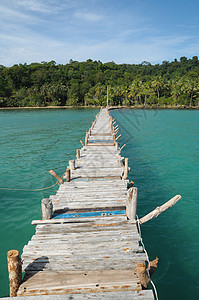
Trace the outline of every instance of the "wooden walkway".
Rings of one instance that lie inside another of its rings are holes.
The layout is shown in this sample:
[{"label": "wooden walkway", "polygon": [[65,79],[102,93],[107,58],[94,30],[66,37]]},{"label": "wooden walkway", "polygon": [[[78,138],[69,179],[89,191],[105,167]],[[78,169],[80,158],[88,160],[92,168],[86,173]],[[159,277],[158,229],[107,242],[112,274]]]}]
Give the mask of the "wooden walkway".
[{"label": "wooden walkway", "polygon": [[94,122],[85,139],[85,144],[80,151],[80,158],[75,160],[75,167],[70,167],[71,180],[60,185],[59,189],[55,195],[50,196],[53,206],[54,214],[50,220],[40,220],[31,222],[36,226],[36,233],[24,248],[22,256],[23,263],[24,279],[18,290],[18,296],[38,296],[42,299],[95,299],[155,299],[151,290],[142,290],[141,282],[137,273],[137,263],[145,263],[146,257],[141,244],[135,220],[128,221],[126,215],[127,189],[128,180],[121,179],[124,175],[124,167],[118,144],[115,140],[114,131],[112,120],[109,116],[107,109],[102,109]]}]

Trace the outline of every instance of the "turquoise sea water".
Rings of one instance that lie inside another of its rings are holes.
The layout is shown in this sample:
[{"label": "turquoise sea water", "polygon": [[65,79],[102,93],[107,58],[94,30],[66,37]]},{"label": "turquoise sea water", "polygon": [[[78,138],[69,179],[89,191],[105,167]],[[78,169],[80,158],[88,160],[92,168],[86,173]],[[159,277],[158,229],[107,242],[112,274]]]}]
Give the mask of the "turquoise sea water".
[{"label": "turquoise sea water", "polygon": [[[127,146],[122,151],[122,155],[129,158],[129,164],[131,168],[129,179],[134,181],[138,189],[138,214],[140,218],[175,195],[180,193],[183,198],[175,206],[141,227],[143,237],[150,259],[154,259],[157,255],[160,259],[158,269],[154,275],[153,279],[156,285],[160,299],[199,299],[198,268],[199,236],[199,196],[198,185],[199,163],[199,111],[189,110],[136,110],[125,109],[111,111],[112,116],[116,117],[122,136],[120,140],[121,145],[126,142]],[[81,146],[79,139],[84,140],[85,133],[98,110],[94,109],[75,109],[47,110],[0,110],[0,187],[9,187],[17,189],[32,189],[50,186],[56,181],[48,172],[51,168],[60,175],[64,173],[68,160],[75,157],[75,150]],[[8,282],[6,252],[11,249],[21,250],[34,233],[34,227],[30,224],[32,220],[40,218],[40,205],[41,199],[55,193],[56,187],[49,190],[38,192],[0,190],[0,297],[8,295]]]}]

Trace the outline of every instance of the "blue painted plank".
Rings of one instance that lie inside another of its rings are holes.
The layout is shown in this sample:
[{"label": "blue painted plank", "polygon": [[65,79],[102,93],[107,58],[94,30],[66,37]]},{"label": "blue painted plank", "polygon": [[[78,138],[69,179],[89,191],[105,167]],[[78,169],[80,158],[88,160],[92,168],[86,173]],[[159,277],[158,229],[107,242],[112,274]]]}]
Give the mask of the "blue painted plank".
[{"label": "blue painted plank", "polygon": [[124,215],[126,214],[126,210],[120,210],[116,211],[99,211],[79,213],[75,213],[59,214],[54,214],[52,217],[52,219],[69,218],[73,218],[90,217],[106,216],[117,215]]}]

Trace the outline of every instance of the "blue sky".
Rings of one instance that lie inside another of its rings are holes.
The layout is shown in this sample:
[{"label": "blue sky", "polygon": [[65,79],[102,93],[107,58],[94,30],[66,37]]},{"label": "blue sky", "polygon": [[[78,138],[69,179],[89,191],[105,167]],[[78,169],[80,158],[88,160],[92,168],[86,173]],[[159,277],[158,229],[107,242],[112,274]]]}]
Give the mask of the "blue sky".
[{"label": "blue sky", "polygon": [[59,64],[68,63],[70,59],[84,61],[90,58],[104,62],[113,61],[117,63],[140,63],[145,60],[153,63],[160,63],[165,60],[171,61],[182,56],[191,57],[199,54],[199,1],[171,0],[60,0],[0,0],[0,64],[7,66],[22,63],[28,63],[54,60]]}]

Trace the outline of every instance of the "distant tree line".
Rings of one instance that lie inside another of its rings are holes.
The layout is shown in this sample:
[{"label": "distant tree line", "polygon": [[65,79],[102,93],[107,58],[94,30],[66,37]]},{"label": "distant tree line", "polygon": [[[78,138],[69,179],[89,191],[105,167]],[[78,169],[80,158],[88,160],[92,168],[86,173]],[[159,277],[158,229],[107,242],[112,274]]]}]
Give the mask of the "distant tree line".
[{"label": "distant tree line", "polygon": [[113,62],[103,63],[100,61],[93,61],[90,59],[84,62],[80,62],[71,60],[66,64],[58,64],[54,61],[37,63],[14,65],[11,67],[0,66],[0,107],[7,107],[46,106],[89,106],[94,105],[101,106],[106,105],[107,85],[109,88],[109,101],[110,105],[142,106],[154,106],[158,107],[167,106],[199,106],[199,61],[197,55],[191,59],[182,56],[178,62],[176,58],[173,62],[164,61],[160,64],[153,65],[145,61],[140,64],[117,64]]}]

